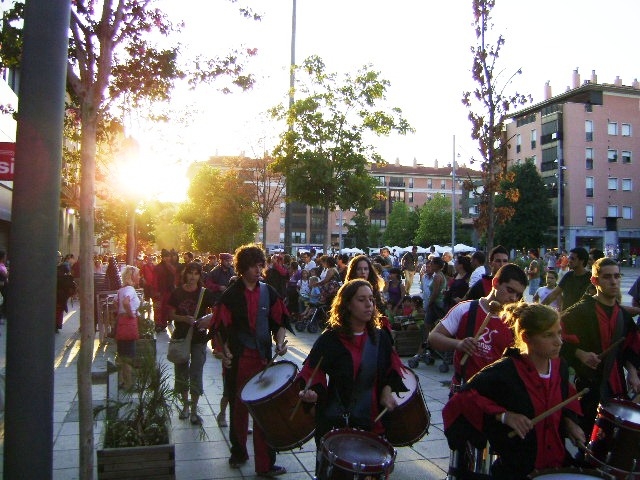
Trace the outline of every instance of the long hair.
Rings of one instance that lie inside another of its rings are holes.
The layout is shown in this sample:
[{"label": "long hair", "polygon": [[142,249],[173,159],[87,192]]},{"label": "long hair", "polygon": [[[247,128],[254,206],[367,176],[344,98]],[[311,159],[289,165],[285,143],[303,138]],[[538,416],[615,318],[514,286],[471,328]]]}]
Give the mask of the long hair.
[{"label": "long hair", "polygon": [[523,338],[524,334],[530,336],[543,333],[553,326],[559,319],[559,313],[551,307],[537,303],[516,302],[504,306],[505,318],[505,323],[511,327],[515,335],[515,346],[522,350],[526,343]]},{"label": "long hair", "polygon": [[193,261],[187,264],[182,271],[181,280],[184,285],[186,282],[186,277],[187,273],[192,272],[196,272],[199,274],[198,283],[197,282],[198,288],[203,287],[202,269],[202,265],[198,262]]},{"label": "long hair", "polygon": [[376,271],[371,260],[365,255],[357,255],[351,259],[347,267],[345,282],[351,280],[358,279],[357,272],[357,264],[362,261],[366,262],[369,268],[369,272],[367,280],[372,288],[376,302],[376,306],[378,310],[383,311],[384,305],[381,293],[383,291],[385,284],[384,280]]},{"label": "long hair", "polygon": [[[348,306],[360,287],[366,286],[373,291],[371,284],[367,281],[362,279],[356,279],[348,281],[341,286],[333,300],[327,323],[328,327],[351,338],[354,332],[350,320],[351,315]],[[367,330],[371,339],[375,338],[373,334],[375,329],[382,326],[380,315],[374,300],[374,309],[372,319],[367,325]]]}]

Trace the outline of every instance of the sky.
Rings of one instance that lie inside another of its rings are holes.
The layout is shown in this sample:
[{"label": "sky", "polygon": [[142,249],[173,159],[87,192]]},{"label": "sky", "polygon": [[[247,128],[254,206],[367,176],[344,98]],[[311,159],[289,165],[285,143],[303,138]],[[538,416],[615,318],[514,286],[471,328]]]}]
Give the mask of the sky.
[{"label": "sky", "polygon": [[[461,166],[478,155],[475,142],[470,139],[471,126],[461,99],[464,91],[473,91],[471,46],[476,44],[470,0],[431,1],[427,0],[297,0],[296,63],[311,55],[320,55],[329,71],[340,74],[353,73],[367,63],[391,82],[387,95],[387,107],[400,107],[416,133],[379,139],[372,142],[386,161],[410,165],[415,161],[425,166],[446,165],[456,155]],[[171,99],[171,108],[188,112],[189,125],[149,126],[132,115],[126,123],[141,143],[149,164],[160,165],[156,183],[168,182],[164,192],[180,198],[186,184],[183,176],[187,164],[216,155],[237,155],[260,156],[274,146],[283,127],[269,120],[265,113],[271,107],[288,101],[292,0],[240,0],[235,5],[227,0],[158,0],[158,5],[175,21],[184,20],[183,32],[169,41],[180,43],[188,54],[223,55],[228,49],[242,46],[259,50],[246,67],[258,78],[253,91],[224,95],[218,91],[220,85],[202,85],[191,91],[180,86]],[[521,0],[496,0],[493,16],[494,28],[488,40],[493,45],[499,33],[506,39],[496,69],[503,82],[519,69],[523,69],[504,90],[532,95],[534,104],[543,100],[545,82],[549,81],[554,95],[564,92],[571,83],[573,71],[577,68],[583,81],[590,78],[594,69],[599,83],[612,83],[618,75],[627,86],[640,76],[640,68],[636,66],[636,33],[640,4],[637,0],[539,0],[527,3]],[[238,5],[250,5],[264,17],[259,23],[242,18],[237,13]]]}]

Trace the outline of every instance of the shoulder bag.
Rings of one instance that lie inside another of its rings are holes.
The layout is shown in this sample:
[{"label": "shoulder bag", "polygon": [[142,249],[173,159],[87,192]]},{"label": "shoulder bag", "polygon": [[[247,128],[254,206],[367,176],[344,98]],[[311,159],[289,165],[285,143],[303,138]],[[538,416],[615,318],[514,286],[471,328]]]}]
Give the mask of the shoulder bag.
[{"label": "shoulder bag", "polygon": [[[188,362],[191,354],[191,342],[194,328],[191,324],[185,338],[173,339],[173,338],[169,340],[167,355],[167,360],[175,364],[183,364]],[[201,305],[205,289],[202,286],[195,311],[195,315],[197,316]]]}]

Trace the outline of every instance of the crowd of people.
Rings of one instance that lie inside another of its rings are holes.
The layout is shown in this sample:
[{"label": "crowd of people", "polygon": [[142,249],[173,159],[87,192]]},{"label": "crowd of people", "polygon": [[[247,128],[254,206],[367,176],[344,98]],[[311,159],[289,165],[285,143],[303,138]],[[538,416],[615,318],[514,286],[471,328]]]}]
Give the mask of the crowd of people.
[{"label": "crowd of people", "polygon": [[[459,256],[417,255],[416,247],[397,260],[386,248],[374,256],[319,255],[305,251],[296,258],[278,253],[268,257],[259,245],[243,245],[234,252],[208,256],[205,262],[188,252],[181,255],[162,249],[159,263],[151,256],[119,272],[115,257],[106,259],[105,277],[113,276],[119,299],[119,314],[130,315],[138,305],[130,291],[139,285],[152,303],[156,330],[161,333],[170,327],[172,338],[185,338],[190,327],[194,329],[189,362],[175,366],[175,388],[183,402],[179,417],[199,426],[198,399],[204,392],[202,378],[209,340],[223,367],[223,397],[217,424],[227,426],[225,411],[229,408],[230,469],[238,468],[248,461],[249,411],[241,395],[244,386],[276,357],[287,354],[287,331],[315,305],[326,304],[328,313],[324,325],[295,380],[301,402],[315,417],[315,444],[320,451],[325,436],[335,429],[356,428],[384,438],[389,425],[384,413],[395,410],[399,396],[408,391],[408,370],[395,350],[393,329],[421,329],[424,341],[421,350],[452,352],[453,373],[449,400],[442,412],[445,434],[452,452],[449,478],[525,479],[534,470],[572,466],[593,467],[593,454],[587,446],[601,404],[640,393],[640,335],[633,317],[640,312],[640,279],[631,287],[632,305],[621,305],[620,264],[595,249],[572,248],[567,257],[567,271],[561,274],[562,266],[545,263],[535,250],[529,250],[524,268],[510,262],[508,250],[499,245],[486,256],[482,252]],[[259,421],[253,423],[254,469],[259,476],[275,477],[287,471],[276,463],[276,453]],[[136,354],[130,342],[118,342],[118,353],[126,358]],[[124,367],[121,378],[123,385],[131,384],[131,370]],[[565,439],[579,447],[576,455],[568,454]],[[418,279],[420,295],[411,295],[414,278]],[[61,271],[72,277],[70,266],[61,261]],[[479,472],[476,458],[488,458]]]}]

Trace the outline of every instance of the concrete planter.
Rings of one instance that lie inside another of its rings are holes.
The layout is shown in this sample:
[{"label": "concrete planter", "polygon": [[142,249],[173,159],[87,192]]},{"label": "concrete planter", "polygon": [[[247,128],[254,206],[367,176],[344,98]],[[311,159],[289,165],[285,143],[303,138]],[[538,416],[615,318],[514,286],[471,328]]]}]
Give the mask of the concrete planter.
[{"label": "concrete planter", "polygon": [[169,444],[133,447],[105,448],[97,450],[98,480],[114,479],[123,480],[142,480],[146,479],[163,480],[175,480],[175,446],[172,440],[169,426]]}]

